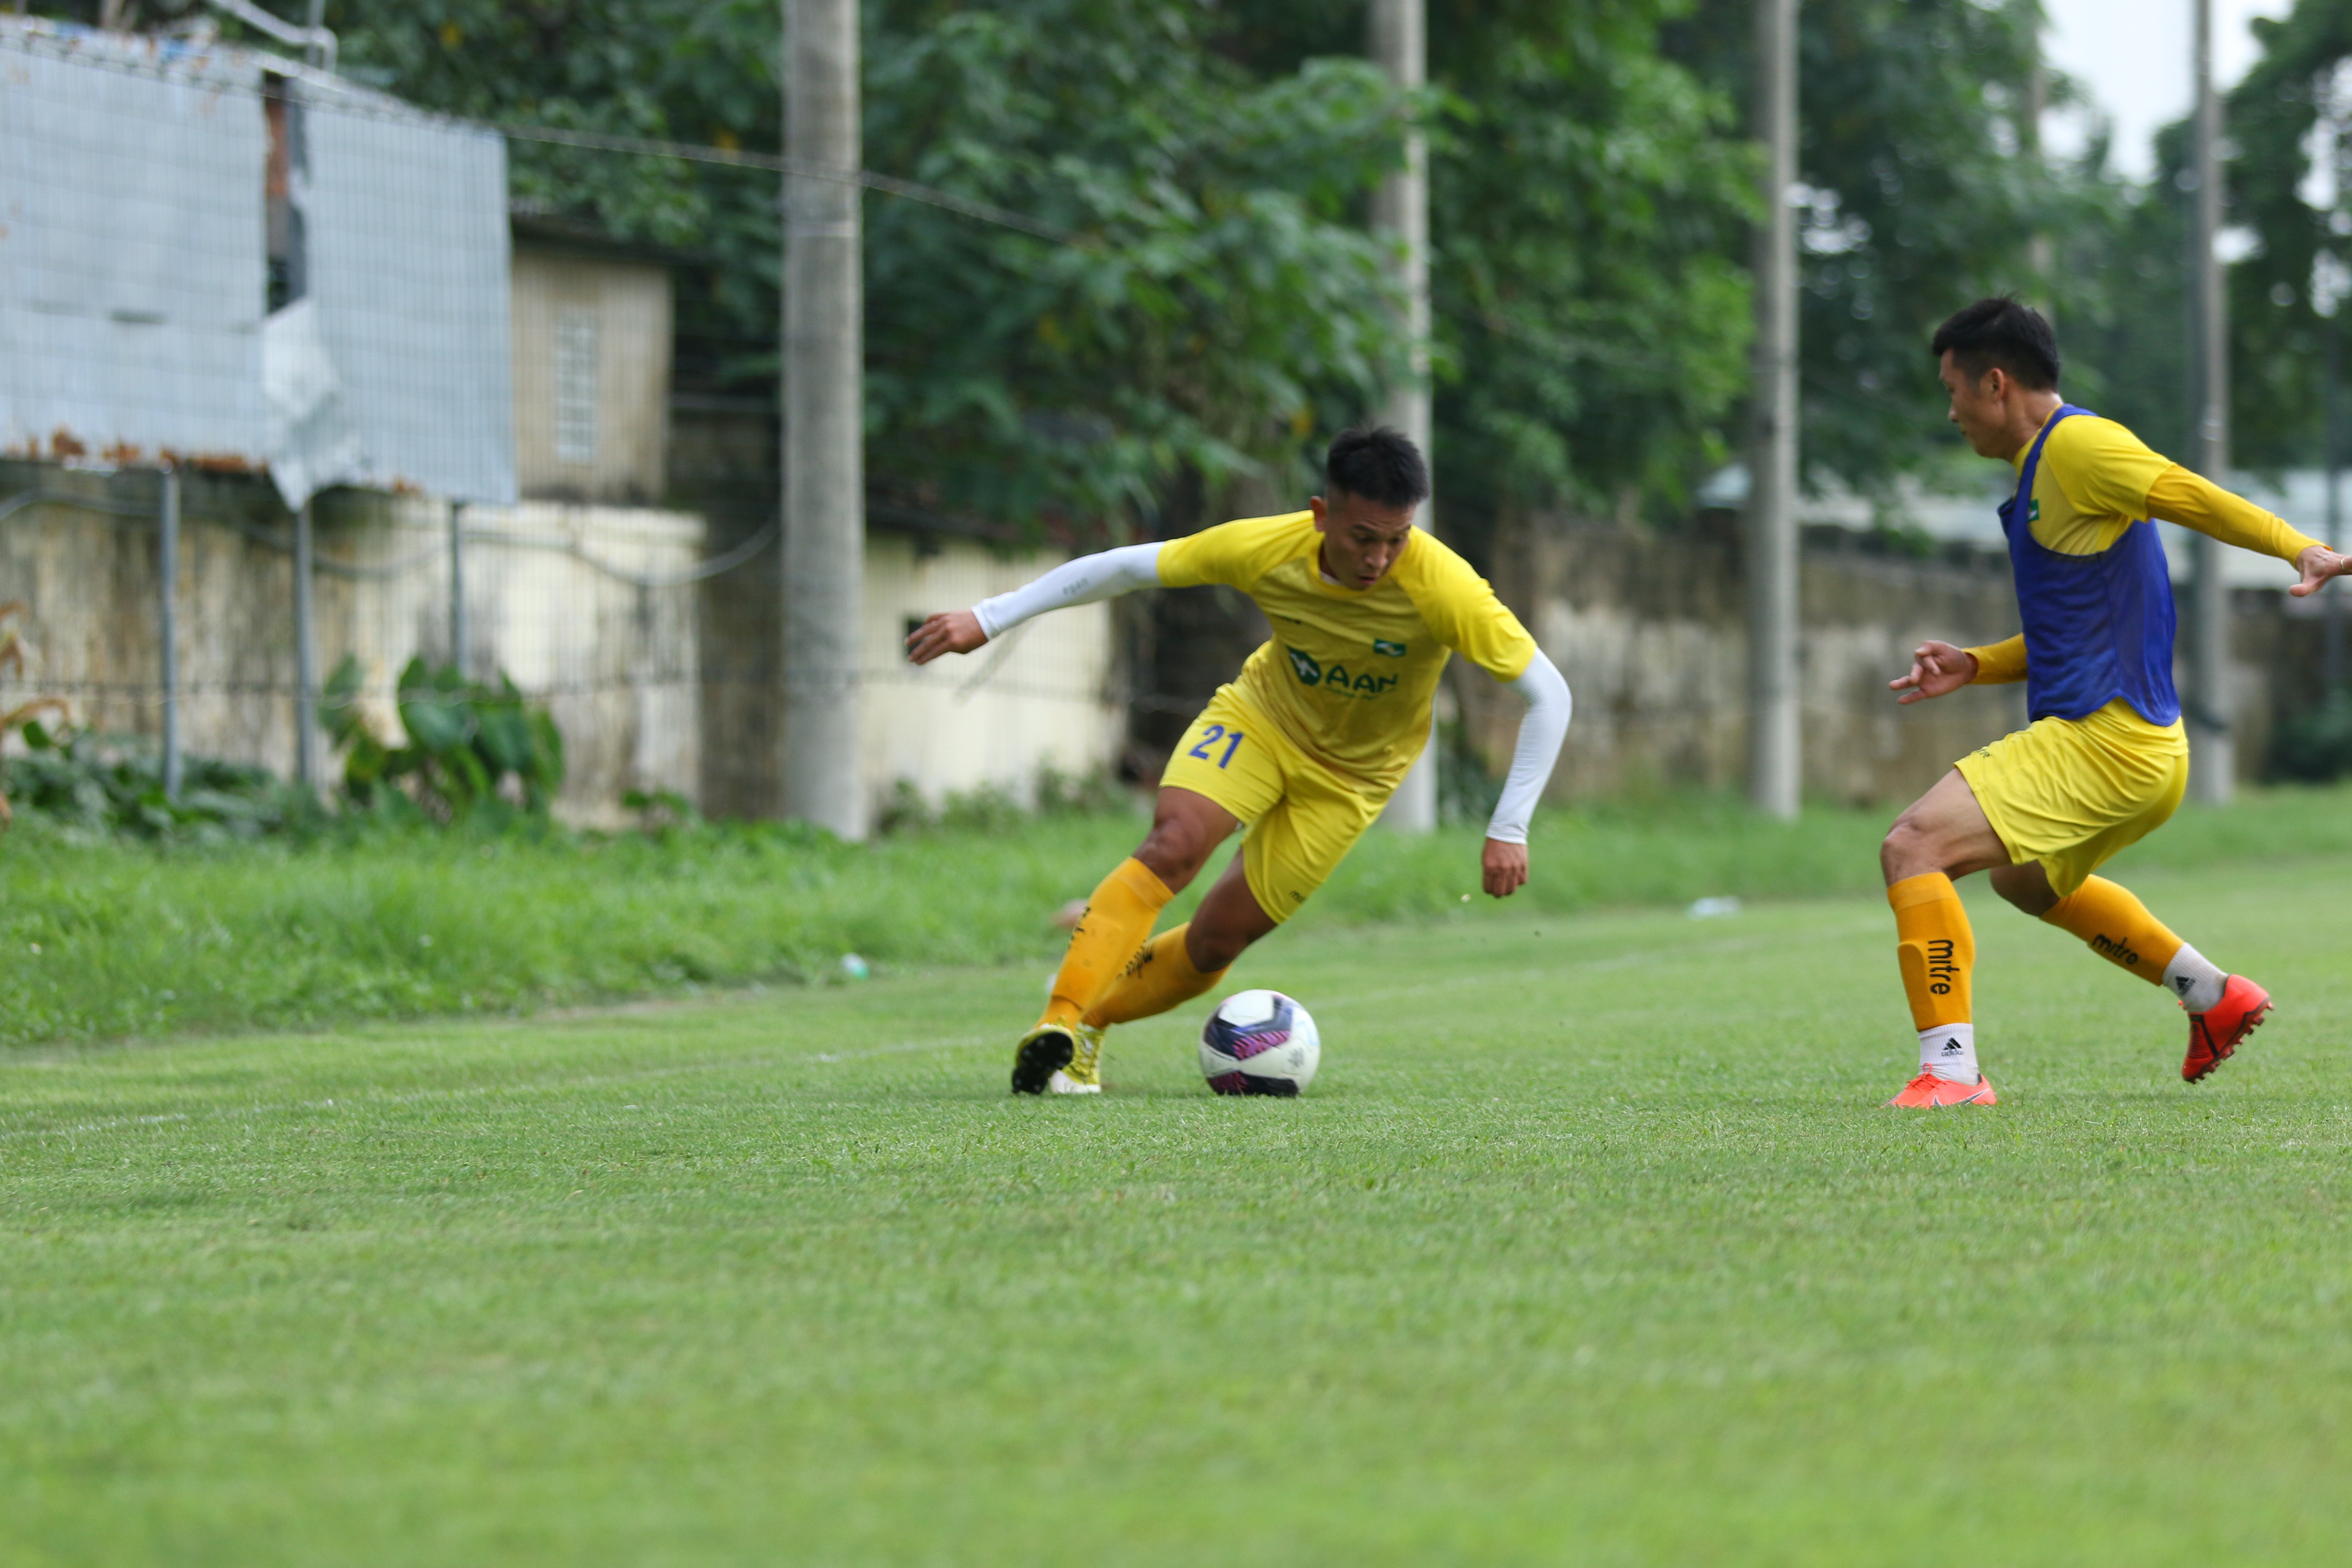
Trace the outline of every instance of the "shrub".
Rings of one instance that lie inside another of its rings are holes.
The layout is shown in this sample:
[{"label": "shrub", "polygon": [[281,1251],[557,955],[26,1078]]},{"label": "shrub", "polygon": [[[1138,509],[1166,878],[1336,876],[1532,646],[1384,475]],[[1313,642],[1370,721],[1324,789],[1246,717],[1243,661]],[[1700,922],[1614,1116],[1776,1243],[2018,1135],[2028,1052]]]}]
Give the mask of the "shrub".
[{"label": "shrub", "polygon": [[397,713],[406,743],[395,746],[373,725],[361,699],[364,673],[356,656],[347,655],[323,689],[318,710],[320,724],[345,752],[344,794],[355,806],[384,808],[413,802],[439,822],[451,821],[512,787],[518,804],[531,815],[546,815],[566,769],[561,736],[546,709],[530,704],[503,671],[495,687],[466,680],[453,664],[434,669],[419,656],[403,669],[396,689]]}]

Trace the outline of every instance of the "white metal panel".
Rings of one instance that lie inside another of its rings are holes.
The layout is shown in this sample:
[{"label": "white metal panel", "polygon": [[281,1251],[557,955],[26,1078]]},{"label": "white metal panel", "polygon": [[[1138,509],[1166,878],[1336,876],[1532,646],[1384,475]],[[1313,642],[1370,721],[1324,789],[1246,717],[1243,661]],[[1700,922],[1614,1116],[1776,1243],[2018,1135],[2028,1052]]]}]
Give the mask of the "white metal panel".
[{"label": "white metal panel", "polygon": [[473,501],[507,504],[516,499],[510,378],[509,251],[505,145],[494,131],[423,116],[373,95],[328,93],[306,80],[302,87],[309,170],[302,202],[307,235],[309,294],[358,449],[358,461],[329,478],[373,488],[416,489]]},{"label": "white metal panel", "polygon": [[239,51],[203,51],[156,40],[123,38],[9,17],[0,28],[0,448],[22,455],[115,454],[125,459],[161,453],[258,463],[265,445],[259,333],[265,303],[263,187],[267,142],[257,64]]}]

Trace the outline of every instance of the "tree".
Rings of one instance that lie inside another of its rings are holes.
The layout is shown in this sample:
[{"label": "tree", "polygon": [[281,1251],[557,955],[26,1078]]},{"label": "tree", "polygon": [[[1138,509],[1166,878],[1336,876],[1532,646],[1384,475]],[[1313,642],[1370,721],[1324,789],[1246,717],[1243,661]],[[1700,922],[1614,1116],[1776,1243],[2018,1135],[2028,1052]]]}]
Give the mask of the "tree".
[{"label": "tree", "polygon": [[[1664,26],[1690,9],[1684,0],[1602,0],[1572,7],[1526,0],[1431,0],[1432,258],[1439,510],[1447,536],[1477,558],[1499,519],[1559,505],[1614,511],[1628,503],[1670,512],[1728,449],[1724,422],[1744,387],[1749,314],[1743,226],[1751,210],[1753,155],[1741,136],[1731,98],[1664,54]],[[1236,0],[1219,46],[1261,73],[1284,73],[1305,60],[1360,50],[1364,26],[1361,0]]]},{"label": "tree", "polygon": [[[1384,82],[1360,61],[1317,61],[1262,78],[1203,47],[1213,9],[1201,0],[1014,0],[982,9],[939,0],[885,0],[865,6],[868,164],[1022,213],[1081,237],[1066,246],[885,195],[866,198],[869,468],[877,485],[924,509],[1033,527],[1050,517],[1083,536],[1118,532],[1179,475],[1216,480],[1286,461],[1306,434],[1363,405],[1400,364],[1376,244],[1351,221],[1351,211],[1398,147],[1399,106]],[[749,148],[776,146],[778,16],[773,2],[664,0],[344,0],[329,8],[350,65],[414,100],[469,116]],[[515,142],[513,184],[518,201],[712,257],[718,310],[754,344],[725,370],[752,384],[772,378],[777,264],[774,175]]]},{"label": "tree", "polygon": [[[1949,449],[1943,401],[1925,353],[1935,325],[1973,298],[2007,290],[2044,297],[2055,281],[2032,276],[2030,237],[2063,230],[2086,195],[2060,171],[2044,172],[2021,153],[2016,118],[2033,57],[2026,0],[1993,6],[1972,0],[1811,0],[1800,10],[1800,168],[1805,190],[1801,334],[1803,458],[1810,479],[1825,469],[1864,489],[1878,489]],[[1749,0],[1700,0],[1689,21],[1673,31],[1674,52],[1722,90],[1745,96],[1750,75]]]},{"label": "tree", "polygon": [[2343,278],[2352,258],[2352,190],[2345,189],[2338,167],[2322,170],[2315,185],[2311,153],[2319,147],[2336,161],[2332,137],[2313,135],[2324,117],[2340,124],[2352,107],[2337,79],[2345,61],[2352,57],[2352,6],[2340,0],[2301,0],[2287,18],[2255,22],[2262,57],[2226,100],[2231,156],[2227,165],[2231,218],[2252,231],[2252,252],[2230,269],[2233,457],[2242,466],[2274,468],[2318,460],[2328,337],[2340,330],[2337,319],[2322,313],[2314,281]]}]

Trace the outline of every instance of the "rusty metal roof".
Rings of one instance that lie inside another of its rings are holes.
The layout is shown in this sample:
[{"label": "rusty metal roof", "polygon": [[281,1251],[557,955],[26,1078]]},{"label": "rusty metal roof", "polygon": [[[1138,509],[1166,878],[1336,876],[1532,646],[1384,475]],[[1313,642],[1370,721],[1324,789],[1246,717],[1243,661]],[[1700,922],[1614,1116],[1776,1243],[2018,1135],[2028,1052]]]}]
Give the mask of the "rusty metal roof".
[{"label": "rusty metal roof", "polygon": [[[421,111],[397,100],[260,51],[106,32],[0,16],[0,450],[15,455],[270,468],[290,503],[336,482],[498,503],[514,500],[505,142],[495,131]],[[305,235],[307,296],[266,321],[264,77],[301,108],[307,169],[294,193]]]}]

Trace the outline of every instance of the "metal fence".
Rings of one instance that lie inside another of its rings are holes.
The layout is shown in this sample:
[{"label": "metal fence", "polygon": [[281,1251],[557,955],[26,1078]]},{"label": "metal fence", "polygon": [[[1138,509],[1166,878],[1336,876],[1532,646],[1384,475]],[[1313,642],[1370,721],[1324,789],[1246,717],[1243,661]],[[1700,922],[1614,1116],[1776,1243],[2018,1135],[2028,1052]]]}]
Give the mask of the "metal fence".
[{"label": "metal fence", "polygon": [[[593,156],[689,158],[769,178],[788,160],[436,117],[295,60],[194,38],[135,37],[0,16],[0,602],[25,601],[35,658],[0,691],[66,696],[88,725],[153,737],[173,778],[184,752],[226,756],[320,784],[330,768],[312,720],[323,675],[352,656],[369,672],[360,701],[387,723],[397,670],[415,656],[485,679],[502,670],[554,710],[573,752],[572,809],[607,815],[625,789],[672,789],[730,813],[772,809],[781,667],[773,392],[732,369],[772,355],[774,343],[709,308],[708,261],[649,252],[509,210],[505,136],[562,141]],[[1099,765],[1118,748],[1124,703],[1108,611],[1009,643],[979,669],[911,671],[895,654],[907,618],[1009,586],[1053,558],[917,517],[880,524],[865,592],[864,700],[882,710],[866,766],[877,793],[904,776],[931,793]],[[1034,231],[1021,216],[864,174],[858,183]]]}]

